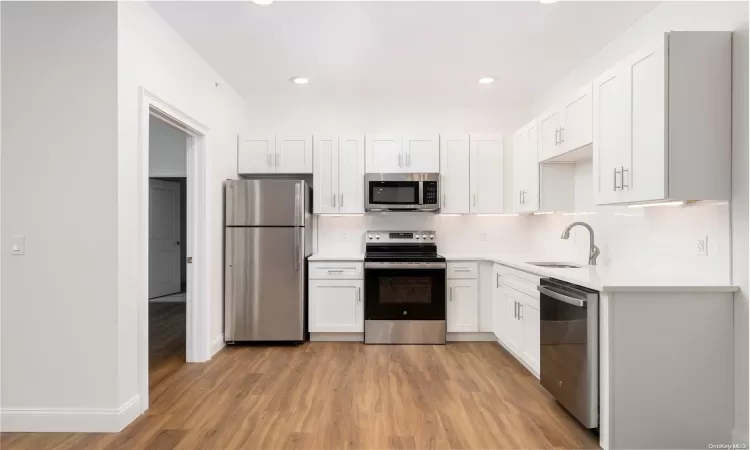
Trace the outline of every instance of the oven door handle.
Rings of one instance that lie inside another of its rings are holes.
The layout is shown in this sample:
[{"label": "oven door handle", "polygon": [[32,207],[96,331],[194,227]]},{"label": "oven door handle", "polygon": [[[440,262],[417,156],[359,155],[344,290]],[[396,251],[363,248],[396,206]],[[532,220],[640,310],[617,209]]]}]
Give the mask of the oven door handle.
[{"label": "oven door handle", "polygon": [[400,263],[378,262],[366,262],[364,266],[367,269],[406,269],[404,270],[413,269],[445,269],[448,265],[443,262],[417,263]]},{"label": "oven door handle", "polygon": [[559,293],[538,285],[537,290],[541,293],[557,300],[576,306],[581,307],[585,307],[587,302],[584,300],[572,297],[567,296],[563,294]]}]

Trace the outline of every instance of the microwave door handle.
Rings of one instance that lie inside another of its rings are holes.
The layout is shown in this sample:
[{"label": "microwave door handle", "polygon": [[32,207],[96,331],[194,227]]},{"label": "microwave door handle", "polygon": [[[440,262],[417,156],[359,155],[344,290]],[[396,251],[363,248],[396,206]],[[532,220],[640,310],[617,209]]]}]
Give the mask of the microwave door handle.
[{"label": "microwave door handle", "polygon": [[420,181],[418,184],[419,188],[418,189],[418,203],[419,205],[423,205],[424,204],[423,197],[423,189],[424,183]]}]

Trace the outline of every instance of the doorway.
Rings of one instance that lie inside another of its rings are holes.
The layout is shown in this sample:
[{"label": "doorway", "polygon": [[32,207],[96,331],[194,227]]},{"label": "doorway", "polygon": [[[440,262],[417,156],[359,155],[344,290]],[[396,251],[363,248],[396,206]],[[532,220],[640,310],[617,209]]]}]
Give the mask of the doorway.
[{"label": "doorway", "polygon": [[[139,261],[138,284],[138,389],[143,413],[149,408],[150,374],[150,337],[180,343],[172,347],[181,350],[181,356],[173,356],[173,363],[204,362],[211,358],[211,343],[209,337],[209,313],[207,289],[206,238],[207,217],[206,194],[206,136],[209,129],[202,124],[142,87],[139,120],[139,132],[138,257]],[[176,167],[164,162],[162,153],[151,152],[152,132],[159,134],[165,130],[170,133],[179,132],[181,145],[174,145],[173,152],[184,165]],[[152,305],[162,310],[163,316],[148,314]],[[164,373],[154,371],[154,381]],[[151,273],[151,265],[163,272]],[[152,248],[161,250],[162,254],[151,253]],[[163,323],[162,318],[170,318],[169,324]],[[152,225],[158,232],[151,236]],[[151,224],[151,218],[157,218],[157,223]],[[184,190],[179,186],[183,177]],[[178,302],[181,293],[185,301]],[[167,336],[153,336],[160,332]],[[184,269],[184,289],[182,274]],[[155,283],[150,283],[153,275]],[[153,208],[159,208],[155,214]]]},{"label": "doorway", "polygon": [[187,232],[187,168],[188,134],[151,114],[149,118],[149,230],[148,303],[149,325],[149,386],[151,390],[181,368],[186,361],[187,266],[186,262]]}]

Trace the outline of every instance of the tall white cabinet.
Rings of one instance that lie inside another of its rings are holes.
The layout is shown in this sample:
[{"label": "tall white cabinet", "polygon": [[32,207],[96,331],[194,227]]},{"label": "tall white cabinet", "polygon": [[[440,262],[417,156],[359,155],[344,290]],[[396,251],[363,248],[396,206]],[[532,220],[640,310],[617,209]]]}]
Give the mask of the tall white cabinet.
[{"label": "tall white cabinet", "polygon": [[364,138],[360,135],[323,136],[315,135],[314,143],[313,193],[314,197],[313,208],[315,214],[336,213],[364,213],[363,200],[363,180],[365,167]]},{"label": "tall white cabinet", "polygon": [[441,212],[456,214],[469,213],[471,209],[470,160],[469,134],[448,134],[440,136],[440,170]]},{"label": "tall white cabinet", "polygon": [[504,161],[503,138],[501,134],[470,134],[470,213],[503,213],[503,179]]},{"label": "tall white cabinet", "polygon": [[594,191],[596,204],[632,203],[667,200],[722,200],[731,198],[731,32],[681,32],[669,32],[645,46],[596,78],[594,82]]}]

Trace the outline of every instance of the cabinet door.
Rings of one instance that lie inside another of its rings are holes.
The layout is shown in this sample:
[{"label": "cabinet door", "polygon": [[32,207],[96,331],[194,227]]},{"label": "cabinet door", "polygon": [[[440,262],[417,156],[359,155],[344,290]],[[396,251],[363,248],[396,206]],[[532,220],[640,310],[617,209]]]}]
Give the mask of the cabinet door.
[{"label": "cabinet door", "polygon": [[276,153],[275,157],[276,173],[289,173],[298,174],[313,173],[313,168],[312,158],[313,154],[311,136],[277,136],[276,143]]},{"label": "cabinet door", "polygon": [[513,207],[513,212],[523,212],[523,192],[527,182],[526,177],[526,166],[525,162],[526,150],[526,129],[523,127],[513,134],[513,147],[512,151],[513,167],[513,191],[512,195]]},{"label": "cabinet door", "polygon": [[339,163],[338,168],[339,192],[338,204],[340,213],[364,213],[364,184],[365,162],[364,139],[362,135],[357,136],[340,136],[338,148]]},{"label": "cabinet door", "polygon": [[620,64],[596,78],[594,82],[593,154],[595,204],[610,204],[624,201],[622,190],[622,169],[630,159],[631,151],[631,125],[630,84],[629,67],[625,64]]},{"label": "cabinet door", "polygon": [[539,151],[538,160],[543,161],[562,153],[563,149],[559,141],[559,129],[563,122],[563,112],[558,108],[554,108],[546,112],[537,118],[539,129]]},{"label": "cabinet door", "polygon": [[503,328],[504,343],[519,357],[523,355],[524,341],[524,335],[523,324],[519,318],[518,311],[522,301],[519,294],[509,288],[504,288],[503,290],[505,301],[505,311],[504,315]]},{"label": "cabinet door", "polygon": [[275,173],[275,167],[274,156],[275,154],[275,135],[263,135],[239,136],[238,158],[237,160],[238,168],[238,174],[252,174]]},{"label": "cabinet door", "polygon": [[314,136],[314,156],[313,179],[314,213],[318,214],[323,213],[337,213],[339,209],[339,144],[337,136],[329,137]]},{"label": "cabinet door", "polygon": [[497,340],[504,340],[503,332],[504,312],[504,303],[502,283],[502,267],[498,264],[494,264],[493,268],[492,291],[492,300],[493,330],[492,330]]},{"label": "cabinet door", "polygon": [[470,213],[470,167],[469,134],[458,134],[456,135],[441,135],[440,146],[440,165],[441,181],[440,185],[441,197],[441,213]]},{"label": "cabinet door", "polygon": [[366,135],[366,173],[394,173],[409,172],[409,170],[405,165],[403,151],[403,141],[401,136],[385,135]]},{"label": "cabinet door", "polygon": [[446,313],[447,319],[447,332],[476,332],[479,330],[478,301],[478,283],[476,279],[469,280],[465,279],[449,279],[447,283],[448,289],[448,304]]},{"label": "cabinet door", "polygon": [[362,294],[363,280],[309,280],[309,332],[364,332],[364,312]]},{"label": "cabinet door", "polygon": [[565,102],[563,106],[564,114],[564,120],[559,137],[562,145],[562,152],[568,152],[592,143],[592,128],[593,96],[592,83],[588,83],[587,85],[581,88]]},{"label": "cabinet door", "polygon": [[664,45],[655,45],[653,49],[640,51],[628,58],[627,63],[630,80],[630,96],[629,100],[632,110],[630,115],[632,144],[630,157],[621,162],[622,178],[622,191],[626,201],[630,202],[668,199],[667,182],[667,139],[665,133],[667,119],[665,107],[666,101],[666,77]]},{"label": "cabinet door", "polygon": [[408,172],[429,173],[436,173],[440,171],[439,137],[436,133],[432,135],[416,136],[407,136],[403,138],[404,164]]},{"label": "cabinet door", "polygon": [[520,307],[520,321],[523,325],[523,360],[538,374],[540,371],[540,311],[528,303],[522,303]]},{"label": "cabinet door", "polygon": [[472,213],[503,213],[503,144],[502,135],[470,135],[471,199],[470,209]]},{"label": "cabinet door", "polygon": [[524,183],[522,195],[522,206],[521,211],[526,212],[533,212],[539,210],[540,206],[539,181],[538,136],[537,120],[533,120],[523,128],[525,133],[524,140],[523,175]]}]

